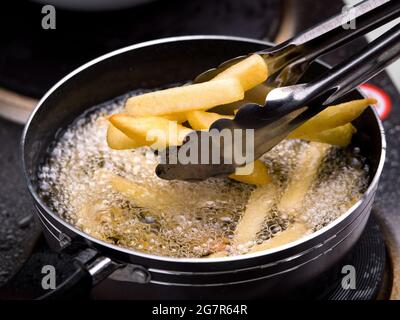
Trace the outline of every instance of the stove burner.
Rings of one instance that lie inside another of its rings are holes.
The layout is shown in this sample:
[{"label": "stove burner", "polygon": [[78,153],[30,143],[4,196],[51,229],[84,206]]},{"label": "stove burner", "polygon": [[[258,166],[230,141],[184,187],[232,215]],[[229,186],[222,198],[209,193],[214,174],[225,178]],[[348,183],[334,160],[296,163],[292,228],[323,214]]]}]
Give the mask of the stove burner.
[{"label": "stove burner", "polygon": [[[287,296],[288,299],[293,300],[364,300],[387,299],[389,298],[392,285],[391,269],[387,259],[385,242],[374,211],[371,215],[364,231],[359,240],[354,247],[344,259],[334,267],[311,283],[305,287],[299,288],[299,290]],[[355,289],[345,289],[341,282],[348,273],[344,267],[354,267],[355,277]]]},{"label": "stove burner", "polygon": [[[373,212],[365,230],[359,241],[351,252],[337,268],[333,271],[333,275],[337,277],[333,284],[328,290],[327,294],[320,297],[325,300],[373,300],[377,298],[381,299],[388,298],[390,289],[384,286],[384,280],[385,276],[390,279],[390,268],[387,263],[386,250],[385,243],[379,226]],[[343,289],[342,282],[344,275],[342,272],[342,266],[353,266],[356,272],[356,290],[347,289]]]},{"label": "stove burner", "polygon": [[359,88],[364,92],[364,93],[367,97],[376,99],[377,100],[376,109],[381,119],[383,120],[387,119],[390,114],[392,107],[392,103],[390,98],[388,94],[377,86],[368,83],[364,84]]}]

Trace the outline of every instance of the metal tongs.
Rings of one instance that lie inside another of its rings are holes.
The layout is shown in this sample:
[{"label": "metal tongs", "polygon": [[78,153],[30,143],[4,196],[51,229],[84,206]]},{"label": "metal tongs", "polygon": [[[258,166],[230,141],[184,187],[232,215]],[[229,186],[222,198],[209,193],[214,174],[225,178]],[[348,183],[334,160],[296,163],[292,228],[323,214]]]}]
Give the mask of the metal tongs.
[{"label": "metal tongs", "polygon": [[[313,61],[320,56],[337,48],[383,25],[400,16],[400,0],[367,0],[343,13],[336,16],[275,47],[257,53],[264,57],[272,74],[268,80],[268,85],[275,87],[266,97],[265,105],[247,104],[241,107],[233,120],[221,119],[212,124],[208,132],[194,131],[187,136],[182,146],[167,149],[162,155],[162,162],[156,167],[156,172],[159,177],[169,180],[203,180],[211,177],[231,175],[236,169],[249,163],[243,152],[252,152],[252,160],[259,158],[288,136],[289,133],[336,101],[354,88],[370,79],[400,57],[400,23],[354,55],[311,82],[302,84],[296,84]],[[219,67],[201,74],[195,81],[207,81],[223,70],[244,58],[240,57],[223,64]],[[215,143],[215,134],[228,129],[236,137],[235,132],[241,132],[240,139],[233,139],[231,144]],[[191,161],[180,161],[180,152],[192,152]],[[355,18],[356,28],[346,28],[345,23]],[[249,143],[248,130],[252,131],[251,143]]]}]

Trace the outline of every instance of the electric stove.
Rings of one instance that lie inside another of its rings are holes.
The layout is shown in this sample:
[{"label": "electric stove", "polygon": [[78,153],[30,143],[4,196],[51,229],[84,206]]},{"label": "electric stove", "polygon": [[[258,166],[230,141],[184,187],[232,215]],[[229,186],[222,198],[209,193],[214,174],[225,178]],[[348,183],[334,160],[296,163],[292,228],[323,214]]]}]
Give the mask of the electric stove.
[{"label": "electric stove", "polygon": [[[14,292],[14,297],[34,297],[42,293],[36,291],[43,262],[52,254],[43,240],[39,229],[32,220],[33,207],[26,189],[19,164],[19,141],[23,123],[38,99],[60,78],[81,64],[102,54],[130,44],[163,37],[194,34],[223,34],[263,39],[279,42],[341,10],[344,3],[340,0],[323,1],[269,0],[235,0],[203,1],[170,0],[150,2],[127,10],[95,13],[67,11],[56,8],[56,30],[42,30],[41,25],[41,5],[25,1],[13,2],[0,19],[0,27],[4,30],[0,50],[0,115],[0,137],[2,145],[0,152],[0,284],[0,297],[11,288],[21,288]],[[363,235],[348,257],[320,279],[302,291],[302,298],[343,300],[400,299],[400,218],[398,205],[400,178],[400,95],[388,76],[383,72],[362,88],[367,95],[372,95],[379,99],[379,111],[383,118],[388,142],[387,162],[383,173],[371,218]],[[329,63],[335,64],[365,44],[365,40],[361,39],[323,58]],[[356,290],[345,290],[342,285],[343,266],[352,265],[358,273]],[[68,273],[69,255],[59,256],[58,277]],[[81,293],[85,296],[95,298],[107,297],[101,284],[90,293]],[[143,298],[157,298],[157,293],[152,297]]]}]

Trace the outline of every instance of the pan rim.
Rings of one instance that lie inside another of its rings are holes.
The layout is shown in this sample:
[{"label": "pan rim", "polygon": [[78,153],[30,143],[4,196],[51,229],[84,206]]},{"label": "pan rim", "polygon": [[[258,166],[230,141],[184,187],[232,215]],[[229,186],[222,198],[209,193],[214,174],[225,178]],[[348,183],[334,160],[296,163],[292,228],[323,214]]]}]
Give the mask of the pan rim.
[{"label": "pan rim", "polygon": [[[68,74],[51,87],[40,100],[30,116],[24,128],[22,135],[20,149],[24,176],[30,193],[33,198],[45,211],[49,216],[70,231],[97,245],[126,254],[158,262],[193,264],[217,263],[234,262],[259,258],[288,250],[317,238],[326,232],[332,229],[351,216],[356,209],[361,206],[365,199],[373,193],[377,185],[383,169],[386,157],[386,140],[383,125],[375,109],[371,107],[380,130],[381,152],[378,166],[376,172],[363,196],[348,210],[336,219],[323,228],[306,236],[282,246],[255,253],[251,253],[229,257],[211,258],[174,258],[144,253],[105,242],[90,235],[80,230],[60,217],[48,207],[37,193],[33,184],[29,176],[25,161],[25,146],[26,138],[34,118],[39,109],[54,92],[66,82],[82,71],[108,59],[123,53],[130,51],[161,44],[186,41],[191,41],[214,40],[244,42],[264,45],[269,46],[274,44],[265,41],[242,37],[225,36],[215,35],[198,35],[194,36],[183,36],[163,38],[140,43],[121,48],[98,57],[84,64]],[[324,66],[330,68],[328,64],[318,61]]]}]

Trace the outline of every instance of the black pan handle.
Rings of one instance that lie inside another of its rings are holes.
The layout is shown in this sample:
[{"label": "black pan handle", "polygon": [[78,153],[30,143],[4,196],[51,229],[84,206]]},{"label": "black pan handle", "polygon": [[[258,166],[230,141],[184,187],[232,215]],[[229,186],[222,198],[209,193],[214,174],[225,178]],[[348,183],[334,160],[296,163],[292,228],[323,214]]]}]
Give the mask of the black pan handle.
[{"label": "black pan handle", "polygon": [[66,300],[70,299],[87,298],[93,286],[92,278],[88,270],[77,263],[74,263],[75,269],[62,283],[57,285],[55,289],[51,290],[44,294],[38,297],[35,297],[36,300],[50,300],[62,299]]},{"label": "black pan handle", "polygon": [[37,300],[52,299],[73,299],[79,297],[87,297],[94,286],[106,278],[117,269],[123,266],[122,264],[118,264],[109,258],[108,257],[98,256],[98,252],[93,249],[85,249],[78,254],[74,259],[73,263],[75,270],[62,282],[58,284],[56,288],[37,298]]},{"label": "black pan handle", "polygon": [[[59,253],[48,250],[33,253],[18,273],[5,286],[0,289],[0,298],[5,299],[27,299],[31,300],[56,299],[77,299],[88,298],[93,286],[102,281],[117,269],[123,266],[106,257],[101,256],[96,250],[88,248],[78,245],[79,249],[75,247],[69,248]],[[49,287],[44,287],[43,280],[49,285],[48,279],[43,278],[52,276],[50,272],[54,272],[55,280],[55,288]]]}]

